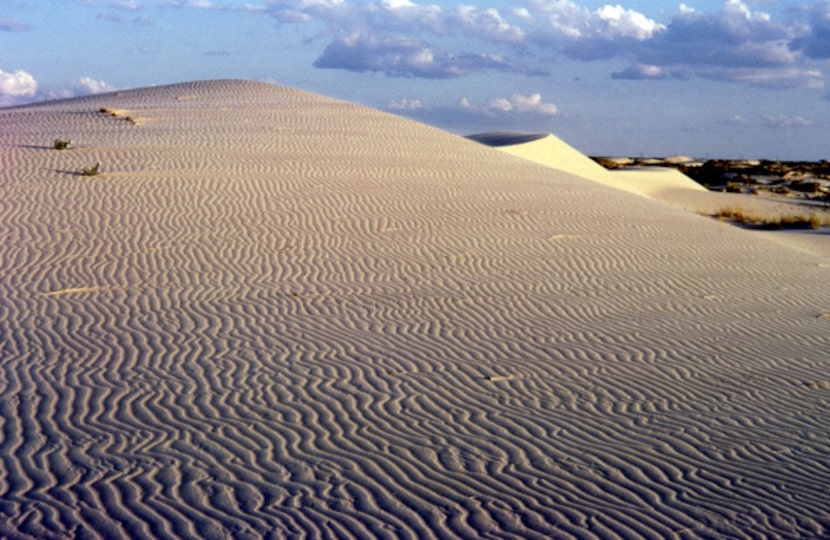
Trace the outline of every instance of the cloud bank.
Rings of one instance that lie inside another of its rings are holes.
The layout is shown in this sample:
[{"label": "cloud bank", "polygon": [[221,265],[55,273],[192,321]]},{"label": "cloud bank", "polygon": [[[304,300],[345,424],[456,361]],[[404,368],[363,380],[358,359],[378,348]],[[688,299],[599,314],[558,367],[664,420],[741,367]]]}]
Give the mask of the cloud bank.
[{"label": "cloud bank", "polygon": [[823,1],[800,11],[794,19],[776,23],[769,14],[753,10],[742,0],[725,0],[718,12],[702,13],[683,4],[663,23],[645,14],[613,3],[591,10],[571,0],[527,0],[509,10],[461,5],[449,8],[406,0],[383,0],[368,2],[341,0],[273,0],[262,10],[280,24],[304,24],[314,28],[314,39],[330,39],[314,64],[317,68],[380,73],[395,77],[454,78],[477,72],[495,71],[537,75],[548,75],[557,56],[576,61],[590,62],[624,58],[630,67],[609,73],[609,78],[633,80],[689,79],[696,77],[770,88],[821,88],[825,78],[815,60],[830,59],[830,2]]},{"label": "cloud bank", "polygon": [[42,100],[59,99],[116,91],[116,87],[102,80],[96,80],[90,77],[84,76],[70,83],[64,88],[40,91],[39,86],[34,76],[26,71],[18,70],[11,72],[0,71],[0,107],[14,106]]}]

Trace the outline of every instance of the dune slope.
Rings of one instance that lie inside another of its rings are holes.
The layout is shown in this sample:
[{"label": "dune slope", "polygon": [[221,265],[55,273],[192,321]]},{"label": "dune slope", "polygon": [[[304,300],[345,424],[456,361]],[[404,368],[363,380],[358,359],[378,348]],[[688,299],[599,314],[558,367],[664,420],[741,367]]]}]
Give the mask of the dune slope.
[{"label": "dune slope", "polygon": [[[117,537],[352,537],[409,538],[820,537],[830,530],[830,358],[830,259],[793,251],[743,231],[383,113],[278,86],[242,81],[208,81],[94,96],[0,111],[0,536],[14,538]],[[85,178],[77,172],[99,161],[103,175]],[[52,150],[55,137],[74,140],[69,150]]]},{"label": "dune slope", "polygon": [[496,132],[472,135],[467,138],[498,149],[509,154],[625,191],[649,197],[657,197],[667,191],[674,190],[704,192],[705,188],[687,176],[676,170],[662,167],[622,169],[610,171],[552,134],[527,134],[507,132]]}]

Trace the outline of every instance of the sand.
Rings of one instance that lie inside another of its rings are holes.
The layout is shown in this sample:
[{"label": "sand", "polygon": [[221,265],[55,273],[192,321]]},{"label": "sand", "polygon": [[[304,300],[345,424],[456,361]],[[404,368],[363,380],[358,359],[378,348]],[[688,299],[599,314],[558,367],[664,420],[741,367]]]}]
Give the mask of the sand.
[{"label": "sand", "polygon": [[[679,209],[710,217],[725,209],[738,209],[750,214],[763,216],[772,219],[788,216],[809,216],[816,211],[816,207],[801,200],[774,196],[749,196],[709,191],[691,178],[674,169],[660,166],[637,166],[608,170],[552,134],[527,134],[511,132],[496,132],[473,135],[467,138],[521,158],[558,170],[570,173],[604,185],[667,203]],[[826,229],[821,231],[788,230],[765,234],[769,240],[783,244],[791,248],[830,258],[830,236]],[[681,163],[695,161],[687,156],[674,156],[654,162]],[[609,161],[626,165],[634,162],[632,158],[604,158]]]},{"label": "sand", "polygon": [[[241,81],[208,81],[87,97],[0,111],[0,355],[0,536],[9,538],[178,537],[234,538],[359,537],[404,538],[792,538],[830,535],[830,286],[830,258],[794,249],[655,199],[633,194],[401,118],[279,86]],[[78,173],[98,161],[103,174],[86,178]],[[56,137],[74,140],[69,150],[53,150]]]}]

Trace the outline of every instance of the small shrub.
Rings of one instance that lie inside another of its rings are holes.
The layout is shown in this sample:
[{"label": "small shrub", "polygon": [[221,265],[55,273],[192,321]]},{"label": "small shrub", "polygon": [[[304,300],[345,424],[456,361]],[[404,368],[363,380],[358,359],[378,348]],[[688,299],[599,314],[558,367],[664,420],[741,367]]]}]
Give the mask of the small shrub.
[{"label": "small shrub", "polygon": [[788,215],[773,217],[769,217],[754,213],[750,213],[738,208],[724,208],[715,213],[713,217],[723,221],[728,221],[753,228],[773,230],[778,229],[818,229],[826,225],[830,225],[830,220],[821,219],[823,218],[814,212],[809,215]]},{"label": "small shrub", "polygon": [[82,176],[95,176],[100,174],[100,169],[101,163],[96,161],[96,164],[89,168],[84,168],[81,172]]},{"label": "small shrub", "polygon": [[53,145],[54,149],[59,150],[64,150],[69,148],[69,147],[72,143],[71,139],[63,140],[59,139],[55,139]]}]

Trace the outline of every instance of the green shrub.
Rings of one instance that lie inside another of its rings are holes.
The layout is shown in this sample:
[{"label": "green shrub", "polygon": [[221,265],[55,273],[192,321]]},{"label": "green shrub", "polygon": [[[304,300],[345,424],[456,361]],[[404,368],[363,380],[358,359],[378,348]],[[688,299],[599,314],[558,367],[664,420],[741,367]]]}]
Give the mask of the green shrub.
[{"label": "green shrub", "polygon": [[87,168],[82,169],[81,174],[84,176],[95,176],[100,173],[100,169],[101,163],[97,162],[93,167]]}]

